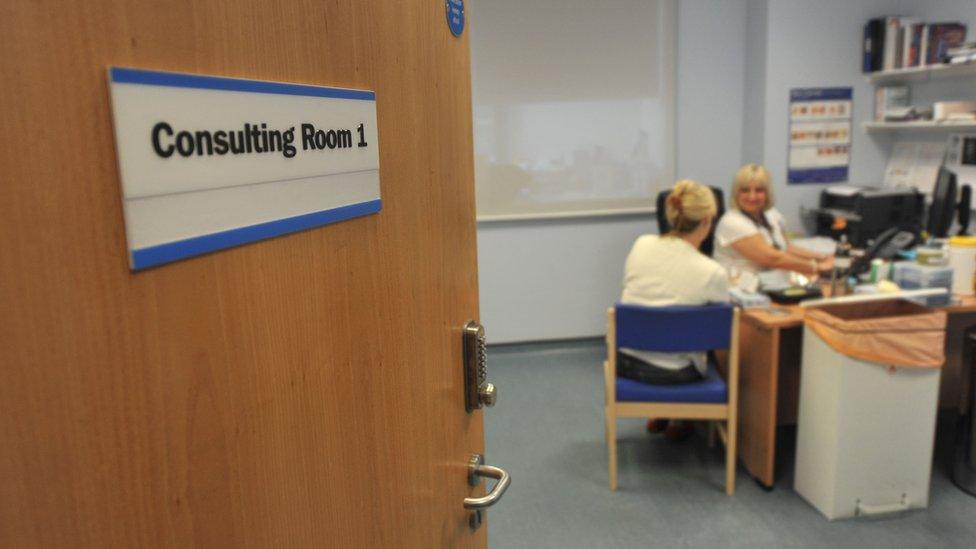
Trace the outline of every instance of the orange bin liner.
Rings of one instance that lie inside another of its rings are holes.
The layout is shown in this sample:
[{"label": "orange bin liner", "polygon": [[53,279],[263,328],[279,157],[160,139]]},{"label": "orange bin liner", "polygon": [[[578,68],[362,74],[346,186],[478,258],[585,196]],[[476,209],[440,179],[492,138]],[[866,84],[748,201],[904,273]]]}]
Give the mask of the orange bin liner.
[{"label": "orange bin liner", "polygon": [[914,303],[902,300],[886,300],[830,305],[806,309],[804,320],[805,324],[835,350],[843,354],[860,360],[898,367],[927,368],[941,368],[945,361],[944,343],[947,318],[945,311],[935,311]]}]

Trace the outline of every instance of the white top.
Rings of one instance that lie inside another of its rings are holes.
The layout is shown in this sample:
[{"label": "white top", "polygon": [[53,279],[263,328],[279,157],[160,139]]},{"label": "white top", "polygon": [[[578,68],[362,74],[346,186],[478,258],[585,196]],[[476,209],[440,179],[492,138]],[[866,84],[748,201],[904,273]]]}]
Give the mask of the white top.
[{"label": "white top", "polygon": [[715,241],[714,258],[734,276],[744,273],[755,275],[766,269],[744,257],[730,246],[737,241],[759,233],[767,243],[781,250],[786,250],[788,244],[784,234],[785,219],[780,212],[774,208],[769,208],[764,214],[772,232],[765,227],[755,222],[739,210],[729,210],[720,218],[715,231]]},{"label": "white top", "polygon": [[[701,305],[711,302],[728,302],[728,280],[725,270],[715,261],[701,253],[682,238],[653,235],[643,235],[637,239],[625,263],[624,286],[621,303],[648,306]],[[706,369],[706,353],[660,353],[621,348],[621,352],[664,368],[679,369],[692,362],[704,376]]]}]

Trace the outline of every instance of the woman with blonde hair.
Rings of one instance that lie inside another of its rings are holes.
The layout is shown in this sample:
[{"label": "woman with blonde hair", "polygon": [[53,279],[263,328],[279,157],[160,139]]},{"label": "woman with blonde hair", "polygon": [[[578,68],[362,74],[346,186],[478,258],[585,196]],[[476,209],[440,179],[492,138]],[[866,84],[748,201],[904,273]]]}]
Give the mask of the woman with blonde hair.
[{"label": "woman with blonde hair", "polygon": [[[665,235],[643,235],[636,240],[626,261],[621,303],[648,306],[699,305],[711,302],[728,302],[728,285],[726,272],[718,263],[700,252],[699,247],[708,235],[717,212],[713,192],[707,187],[690,180],[681,180],[676,183],[666,201],[666,216],[673,230]],[[621,348],[618,357],[618,375],[651,384],[674,384],[694,382],[703,379],[706,372],[706,357],[704,353],[660,353]]]},{"label": "woman with blonde hair", "polygon": [[[732,274],[749,273],[756,275],[764,270],[779,269],[793,271],[811,275],[830,270],[834,264],[831,256],[813,252],[789,243],[784,234],[785,220],[781,213],[773,207],[774,202],[769,173],[762,165],[748,164],[738,170],[733,180],[730,209],[720,219],[715,232],[715,259]],[[756,281],[756,277],[744,277]]]}]

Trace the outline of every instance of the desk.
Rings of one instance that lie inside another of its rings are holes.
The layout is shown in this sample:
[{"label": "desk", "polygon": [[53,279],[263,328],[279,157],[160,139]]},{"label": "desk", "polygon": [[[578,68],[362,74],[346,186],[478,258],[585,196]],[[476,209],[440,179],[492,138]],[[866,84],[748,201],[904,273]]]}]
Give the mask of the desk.
[{"label": "desk", "polygon": [[[744,311],[740,318],[739,455],[746,469],[762,484],[770,488],[774,483],[776,426],[796,423],[799,388],[799,369],[802,349],[803,311],[799,306],[774,306],[769,309],[754,309]],[[940,308],[948,313],[946,340],[946,363],[943,369],[940,390],[940,407],[953,406],[959,402],[959,382],[963,334],[967,328],[976,324],[976,297],[963,297],[960,303]]]}]

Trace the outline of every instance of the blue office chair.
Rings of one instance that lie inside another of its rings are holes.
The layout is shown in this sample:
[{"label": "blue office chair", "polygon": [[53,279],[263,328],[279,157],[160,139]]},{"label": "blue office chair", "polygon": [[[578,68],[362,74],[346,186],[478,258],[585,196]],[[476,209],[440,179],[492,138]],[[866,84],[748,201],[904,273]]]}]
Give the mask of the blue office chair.
[{"label": "blue office chair", "polygon": [[[696,306],[648,307],[619,304],[608,310],[607,359],[604,363],[606,401],[605,410],[606,432],[609,455],[609,483],[611,491],[617,489],[617,455],[616,418],[661,418],[691,420],[716,420],[720,437],[726,445],[726,494],[733,495],[735,482],[738,386],[739,367],[738,338],[739,310],[725,304]],[[616,357],[620,347],[657,352],[692,352],[729,349],[728,384],[721,378],[714,363],[710,359],[706,378],[699,382],[677,385],[653,385],[618,377],[616,373]]]}]

